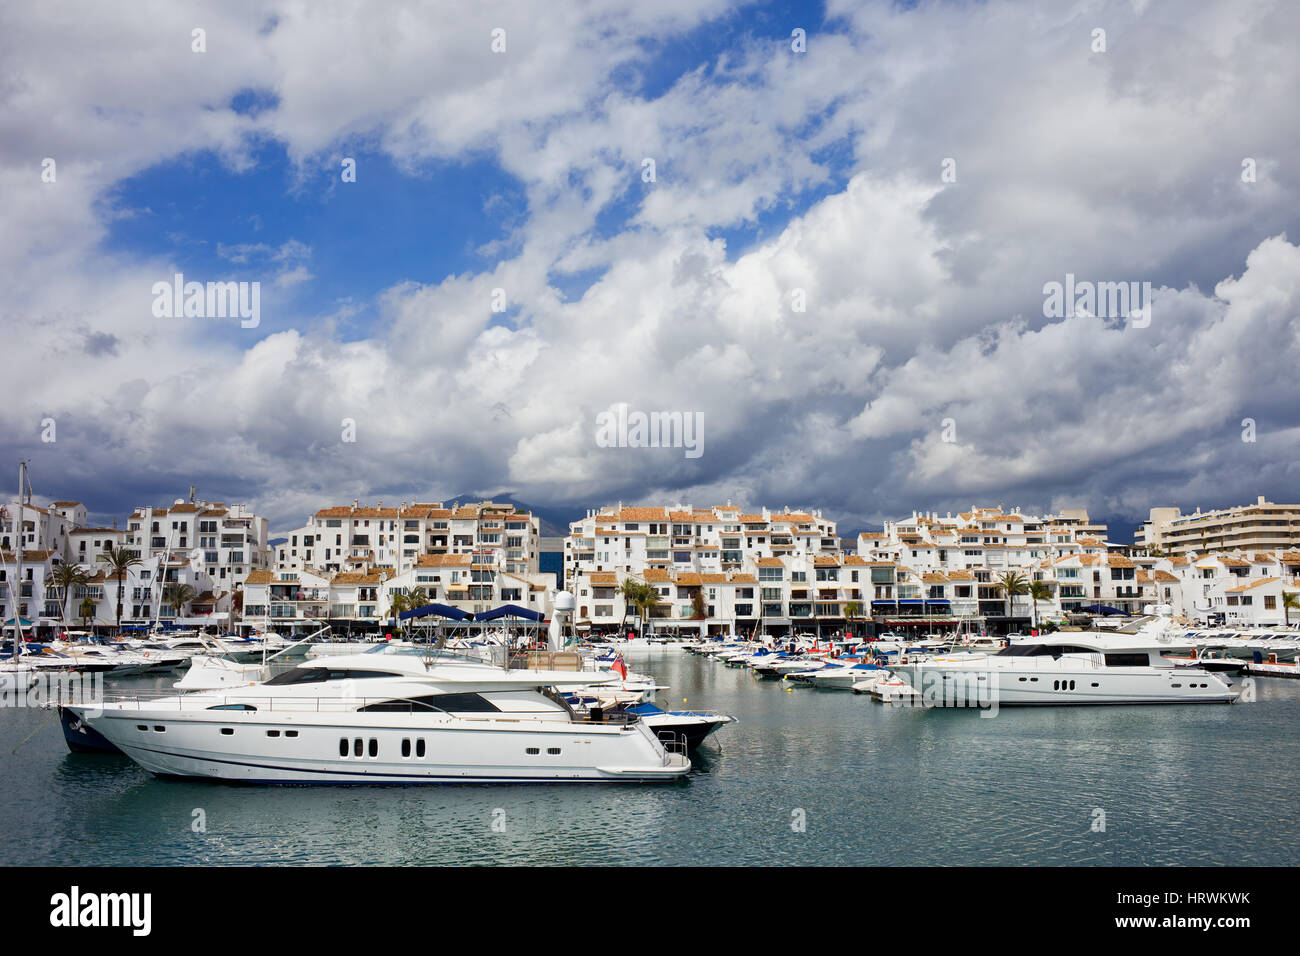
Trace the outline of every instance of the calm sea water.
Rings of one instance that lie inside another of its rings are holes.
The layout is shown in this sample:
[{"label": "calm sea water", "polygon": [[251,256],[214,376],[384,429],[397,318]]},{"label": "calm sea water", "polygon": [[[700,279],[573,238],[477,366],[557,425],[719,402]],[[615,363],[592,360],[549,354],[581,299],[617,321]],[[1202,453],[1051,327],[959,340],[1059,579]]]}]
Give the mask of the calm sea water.
[{"label": "calm sea water", "polygon": [[[538,864],[1295,865],[1300,859],[1299,682],[1259,679],[1256,703],[1232,706],[1005,709],[991,720],[970,711],[893,709],[846,692],[786,688],[673,649],[638,655],[633,664],[671,686],[660,698],[678,707],[722,710],[740,719],[705,743],[691,778],[677,785],[637,787],[564,786],[246,787],[156,780],[124,758],[70,754],[50,713],[23,709],[0,709],[0,864],[66,865],[233,864]],[[1093,831],[1097,809],[1105,812],[1105,832]],[[202,811],[207,832],[194,832],[195,811]]]}]

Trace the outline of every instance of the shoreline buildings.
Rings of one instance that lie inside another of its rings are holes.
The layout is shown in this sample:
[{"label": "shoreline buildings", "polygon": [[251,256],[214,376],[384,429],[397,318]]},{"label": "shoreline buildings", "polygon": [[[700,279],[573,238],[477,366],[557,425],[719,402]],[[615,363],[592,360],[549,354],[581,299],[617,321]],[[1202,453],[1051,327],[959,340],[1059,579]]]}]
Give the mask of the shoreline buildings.
[{"label": "shoreline buildings", "polygon": [[1183,515],[1178,507],[1151,508],[1149,519],[1134,532],[1135,547],[1175,554],[1206,553],[1213,551],[1241,551],[1300,550],[1300,505],[1282,505],[1267,501],[1261,494],[1253,504],[1202,512],[1199,508],[1193,514]]},{"label": "shoreline buildings", "polygon": [[[247,506],[201,501],[191,494],[169,506],[135,508],[121,528],[90,526],[84,503],[5,504],[0,528],[0,621],[13,618],[16,590],[21,617],[39,627],[115,624],[118,581],[98,557],[112,547],[134,552],[141,560],[122,580],[122,625],[143,628],[158,622],[303,630],[324,622],[348,630],[382,630],[397,596],[421,590],[425,600],[474,614],[509,603],[549,617],[557,585],[574,593],[578,628],[591,634],[639,627],[641,610],[626,603],[621,588],[628,579],[653,587],[658,599],[647,615],[655,627],[684,634],[941,632],[970,627],[999,634],[1081,614],[1141,613],[1148,603],[1168,604],[1191,621],[1278,626],[1288,619],[1283,595],[1300,590],[1300,509],[1268,502],[1183,516],[1174,509],[1154,509],[1135,546],[1119,544],[1081,508],[1043,516],[981,506],[958,514],[918,512],[842,542],[835,523],[819,511],[691,505],[617,506],[589,510],[559,542],[541,538],[539,517],[496,501],[322,507],[272,548],[266,520]],[[66,597],[49,583],[56,566],[79,564],[87,578]],[[1009,572],[1041,587],[1040,599],[1005,594],[998,581]],[[170,584],[190,585],[195,594],[178,609],[166,604]],[[23,547],[23,581],[11,582],[14,546]],[[1193,543],[1246,542],[1250,547],[1196,547]],[[86,619],[79,612],[88,597],[93,609]]]}]

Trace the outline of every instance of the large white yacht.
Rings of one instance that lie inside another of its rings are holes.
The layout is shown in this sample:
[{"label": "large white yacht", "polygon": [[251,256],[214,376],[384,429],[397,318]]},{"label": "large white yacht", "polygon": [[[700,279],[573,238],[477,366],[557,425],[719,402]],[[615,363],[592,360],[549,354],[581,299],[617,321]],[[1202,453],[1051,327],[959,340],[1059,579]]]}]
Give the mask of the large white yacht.
[{"label": "large white yacht", "polygon": [[996,654],[962,653],[937,655],[888,666],[890,670],[908,681],[926,704],[938,706],[1049,705],[1173,703],[1233,703],[1240,694],[1220,675],[1196,666],[1181,666],[1173,657],[1189,650],[1182,631],[1172,627],[1167,607],[1147,609],[1154,614],[1133,633],[1063,632],[1013,642]]},{"label": "large white yacht", "polygon": [[121,697],[91,706],[63,707],[64,726],[85,726],[155,775],[264,783],[643,782],[674,780],[690,770],[684,743],[664,741],[634,713],[575,712],[554,689],[592,684],[592,672],[508,669],[448,651],[380,646],[369,652],[304,662],[262,683],[161,697]]}]

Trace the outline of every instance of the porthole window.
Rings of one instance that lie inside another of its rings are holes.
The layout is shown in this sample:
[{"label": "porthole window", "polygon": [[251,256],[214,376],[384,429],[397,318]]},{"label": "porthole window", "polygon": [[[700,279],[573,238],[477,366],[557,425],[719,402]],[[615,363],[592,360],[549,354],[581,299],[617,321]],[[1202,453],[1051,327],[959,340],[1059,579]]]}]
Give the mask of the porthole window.
[{"label": "porthole window", "polygon": [[548,748],[548,755],[559,755],[561,752],[561,748]]},{"label": "porthole window", "polygon": [[363,756],[363,742],[362,738],[355,738],[354,743],[353,752],[355,757],[359,757]]},{"label": "porthole window", "polygon": [[401,743],[401,756],[408,759],[411,755],[411,742],[409,738],[404,738]]},{"label": "porthole window", "polygon": [[276,730],[269,730],[265,732],[267,737],[280,737],[280,731]]},{"label": "porthole window", "polygon": [[339,751],[340,757],[346,758],[348,756],[349,748],[349,741],[345,738],[341,738],[339,744]]},{"label": "porthole window", "polygon": [[371,758],[374,758],[378,756],[378,743],[376,738],[370,738],[369,741],[368,753]]},{"label": "porthole window", "polygon": [[540,754],[540,749],[536,747],[530,747],[526,749],[526,753],[530,755],[536,755]]},{"label": "porthole window", "polygon": [[284,732],[284,736],[288,738],[295,738],[299,735],[298,731],[294,730],[289,730]]},{"label": "porthole window", "polygon": [[1076,682],[1072,679],[1069,683],[1069,688],[1070,690],[1074,690],[1076,686]]},{"label": "porthole window", "polygon": [[425,740],[422,738],[416,740],[416,756],[422,759],[425,755]]},{"label": "porthole window", "polygon": [[147,732],[149,729],[147,725],[137,725],[137,731]]},{"label": "porthole window", "polygon": [[162,733],[166,731],[165,726],[159,725],[155,725],[153,729],[156,732]]},{"label": "porthole window", "polygon": [[233,728],[221,728],[220,733],[223,735],[233,735],[234,731]]}]

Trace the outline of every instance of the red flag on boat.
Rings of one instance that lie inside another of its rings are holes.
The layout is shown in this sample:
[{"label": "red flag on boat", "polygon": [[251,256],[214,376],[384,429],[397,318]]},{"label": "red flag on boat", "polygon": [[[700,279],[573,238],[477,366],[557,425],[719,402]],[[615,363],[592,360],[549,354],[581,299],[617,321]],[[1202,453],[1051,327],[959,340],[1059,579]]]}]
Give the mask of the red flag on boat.
[{"label": "red flag on boat", "polygon": [[611,665],[611,670],[619,673],[623,680],[627,680],[627,669],[623,658],[621,654],[618,654]]}]

